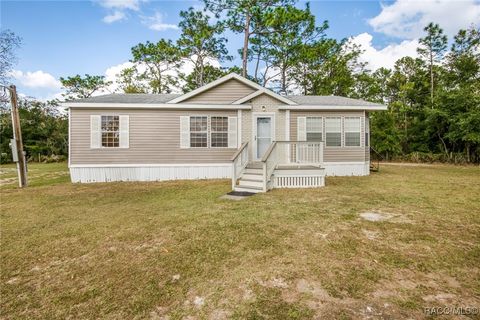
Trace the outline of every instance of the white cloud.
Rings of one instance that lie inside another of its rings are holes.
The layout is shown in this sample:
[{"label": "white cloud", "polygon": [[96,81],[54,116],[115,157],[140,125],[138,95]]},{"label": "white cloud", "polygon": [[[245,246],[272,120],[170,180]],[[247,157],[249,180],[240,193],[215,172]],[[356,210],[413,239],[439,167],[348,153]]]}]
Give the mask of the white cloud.
[{"label": "white cloud", "polygon": [[163,14],[157,11],[153,16],[146,16],[142,17],[142,22],[143,24],[148,26],[149,29],[157,31],[163,31],[171,29],[174,30],[178,30],[179,28],[177,25],[164,23],[163,18],[164,20]]},{"label": "white cloud", "polygon": [[103,7],[109,9],[128,9],[132,10],[137,11],[140,9],[140,3],[143,1],[137,0],[99,0],[98,3]]},{"label": "white cloud", "polygon": [[29,71],[25,72],[18,70],[13,70],[10,75],[15,79],[22,85],[29,88],[33,88],[56,89],[60,89],[61,85],[60,81],[50,74],[40,70],[32,72]]},{"label": "white cloud", "polygon": [[390,44],[381,49],[375,48],[372,43],[373,36],[368,33],[363,33],[351,38],[351,42],[360,46],[364,51],[360,57],[360,61],[368,63],[368,69],[375,70],[381,67],[392,68],[397,60],[406,56],[416,57],[417,55],[418,40],[415,39],[411,40],[405,40],[398,44]]},{"label": "white cloud", "polygon": [[126,19],[126,15],[125,12],[116,10],[111,14],[106,16],[101,20],[104,22],[108,24]]},{"label": "white cloud", "polygon": [[144,2],[144,0],[98,0],[97,3],[111,12],[103,18],[102,21],[108,24],[119,21],[127,19],[126,11],[130,10],[133,11],[139,11],[141,2]]},{"label": "white cloud", "polygon": [[406,39],[414,39],[423,36],[423,28],[430,22],[438,23],[450,37],[454,35],[462,28],[466,28],[473,23],[479,23],[480,19],[480,2],[477,0],[460,0],[456,1],[452,0],[398,0],[390,5],[382,5],[382,10],[379,15],[367,21],[373,27],[376,32],[380,32],[390,36]]}]

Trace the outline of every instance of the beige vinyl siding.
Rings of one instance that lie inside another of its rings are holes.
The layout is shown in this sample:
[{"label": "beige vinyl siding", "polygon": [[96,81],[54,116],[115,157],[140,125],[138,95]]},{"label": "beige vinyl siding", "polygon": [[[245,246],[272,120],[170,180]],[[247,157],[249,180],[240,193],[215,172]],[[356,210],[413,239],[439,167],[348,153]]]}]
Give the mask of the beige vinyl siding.
[{"label": "beige vinyl siding", "polygon": [[[87,164],[171,164],[194,163],[228,163],[237,148],[194,148],[180,149],[180,116],[200,115],[215,116],[237,116],[237,111],[163,110],[119,109],[106,111],[90,109],[78,109],[72,108],[70,112],[71,120],[71,152],[70,159],[72,165]],[[129,115],[129,148],[112,148],[90,149],[90,115]]]},{"label": "beige vinyl siding", "polygon": [[[366,161],[370,161],[370,152],[371,138],[370,136],[369,142],[369,146],[365,146],[365,159]],[[366,111],[365,113],[365,128],[364,132],[367,131],[367,127],[368,126],[370,125],[370,120],[369,115]],[[365,132],[363,135],[363,136],[365,140]],[[369,130],[368,130],[369,133],[371,131]]]},{"label": "beige vinyl siding", "polygon": [[[285,125],[285,116],[286,112],[283,110],[278,110],[278,105],[284,105],[284,103],[266,94],[262,94],[245,103],[252,105],[252,110],[242,110],[242,131],[241,136],[242,142],[249,142],[249,154],[252,161],[254,153],[254,141],[252,123],[253,125],[253,113],[275,113],[275,125],[274,123],[275,131],[275,135],[273,140],[280,141],[287,140],[285,133],[286,132]],[[261,110],[264,105],[265,107],[265,111]]]},{"label": "beige vinyl siding", "polygon": [[[361,162],[365,161],[366,149],[364,145],[364,123],[363,119],[364,115],[363,111],[328,112],[322,111],[311,111],[307,112],[299,111],[291,111],[290,116],[290,138],[293,142],[297,140],[297,117],[354,117],[356,116],[361,117],[360,147],[324,147],[324,162]],[[342,143],[344,143],[344,138],[342,133]],[[342,129],[343,127],[343,120],[342,122]]]},{"label": "beige vinyl siding", "polygon": [[181,103],[210,104],[229,104],[250,94],[256,90],[245,84],[235,79],[231,79],[215,87],[190,98]]}]

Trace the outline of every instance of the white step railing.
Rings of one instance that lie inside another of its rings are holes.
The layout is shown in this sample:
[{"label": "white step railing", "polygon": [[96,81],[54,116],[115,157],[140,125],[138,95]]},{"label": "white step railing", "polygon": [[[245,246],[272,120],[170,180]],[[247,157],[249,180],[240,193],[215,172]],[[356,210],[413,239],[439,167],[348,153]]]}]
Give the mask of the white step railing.
[{"label": "white step railing", "polygon": [[231,159],[232,161],[232,189],[235,188],[237,181],[240,177],[247,165],[249,161],[249,159],[248,142],[244,142],[241,146],[233,156]]},{"label": "white step railing", "polygon": [[[270,182],[272,175],[278,165],[292,165],[297,164],[319,166],[319,167],[323,165],[323,142],[291,141],[278,141],[272,143],[262,159],[263,167],[264,186],[263,187],[265,192],[269,187],[275,184]],[[320,181],[316,183],[324,183]]]}]

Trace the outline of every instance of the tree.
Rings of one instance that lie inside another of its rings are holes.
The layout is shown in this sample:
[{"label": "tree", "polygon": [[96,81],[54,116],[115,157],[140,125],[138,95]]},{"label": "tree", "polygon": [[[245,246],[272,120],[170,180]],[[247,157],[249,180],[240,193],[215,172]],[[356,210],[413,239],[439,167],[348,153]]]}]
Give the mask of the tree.
[{"label": "tree", "polygon": [[[225,45],[228,39],[219,36],[224,30],[224,26],[220,23],[210,24],[209,17],[200,11],[195,11],[192,7],[187,11],[181,11],[180,15],[183,20],[179,23],[182,33],[177,43],[182,55],[186,60],[191,61],[194,67],[193,73],[189,75],[190,79],[189,86],[193,85],[194,89],[203,86],[206,82],[206,67],[211,60],[217,60],[221,62],[233,59],[228,55],[228,51]],[[212,75],[212,69],[209,67],[209,71]]]},{"label": "tree", "polygon": [[480,157],[480,48],[480,31],[478,27],[472,26],[466,30],[460,30],[454,38],[451,50],[447,57],[446,72],[441,92],[441,107],[448,113],[449,129],[444,136],[453,148],[464,151],[467,157],[467,161]]},{"label": "tree", "polygon": [[133,47],[131,50],[133,58],[131,61],[138,64],[146,66],[146,71],[142,73],[142,78],[146,80],[149,84],[153,93],[169,93],[172,91],[172,87],[177,85],[177,78],[173,75],[179,72],[178,70],[182,63],[181,58],[180,49],[173,44],[171,40],[166,40],[162,39],[156,43],[152,43],[148,41],[144,44],[141,43]]},{"label": "tree", "polygon": [[295,63],[292,71],[292,75],[304,94],[311,95],[332,95],[349,96],[354,95],[354,89],[356,81],[356,73],[362,72],[364,65],[358,59],[361,52],[358,46],[352,44],[346,40],[338,41],[334,39],[321,39],[309,45],[303,46],[300,52],[299,61]]},{"label": "tree", "polygon": [[9,29],[0,31],[0,84],[6,84],[9,78],[9,74],[12,70],[13,66],[16,62],[17,59],[15,51],[21,46],[22,39]]},{"label": "tree", "polygon": [[[63,156],[63,160],[68,152],[68,117],[63,113],[58,111],[58,103],[54,101],[43,102],[32,99],[19,98],[18,102],[24,145],[27,154],[27,158],[37,160],[39,156]],[[0,163],[12,162],[11,148],[8,145],[13,134],[10,110],[6,110],[0,114],[0,148],[2,151],[0,159]]]},{"label": "tree", "polygon": [[142,77],[139,73],[137,68],[135,65],[131,67],[123,69],[117,76],[117,83],[119,84],[119,88],[125,93],[146,93],[147,89],[142,82]]},{"label": "tree", "polygon": [[374,149],[378,152],[385,155],[387,162],[393,156],[401,153],[400,143],[399,138],[398,130],[395,124],[395,116],[393,110],[389,110],[376,113],[373,113],[372,117],[371,126],[371,144]]},{"label": "tree", "polygon": [[[206,84],[215,80],[229,73],[228,71],[225,71],[219,68],[214,67],[210,65],[205,65],[203,72],[204,72],[203,79],[204,83]],[[184,94],[195,89],[198,88],[198,83],[197,74],[194,69],[189,75],[182,75],[182,80],[186,81],[182,87]]]},{"label": "tree", "polygon": [[307,3],[306,8],[302,10],[290,5],[283,7],[277,7],[267,12],[263,16],[263,24],[268,32],[264,35],[258,35],[257,38],[263,38],[264,53],[266,61],[270,61],[272,67],[278,70],[280,87],[280,91],[287,92],[289,82],[294,78],[289,76],[290,73],[300,61],[301,55],[304,49],[325,36],[325,30],[329,27],[326,21],[320,26],[315,26],[315,17],[311,12]]},{"label": "tree", "polygon": [[438,24],[430,23],[423,29],[428,34],[424,37],[419,39],[420,47],[416,49],[420,55],[428,64],[430,75],[430,93],[431,105],[433,108],[434,90],[434,65],[440,62],[447,47],[447,37],[443,35],[443,31]]},{"label": "tree", "polygon": [[62,85],[67,91],[63,94],[66,100],[70,100],[86,98],[90,97],[94,93],[100,90],[105,89],[113,83],[110,81],[106,81],[104,76],[92,75],[87,74],[83,77],[77,74],[76,76],[64,78],[60,76],[60,81]]},{"label": "tree", "polygon": [[247,70],[247,66],[249,50],[249,42],[251,37],[265,32],[263,22],[264,21],[262,15],[276,7],[280,7],[295,3],[295,0],[204,0],[207,10],[209,10],[215,14],[217,18],[219,18],[226,13],[226,17],[225,24],[234,32],[239,33],[243,33],[244,38],[242,52],[242,76],[246,77],[248,73]]}]

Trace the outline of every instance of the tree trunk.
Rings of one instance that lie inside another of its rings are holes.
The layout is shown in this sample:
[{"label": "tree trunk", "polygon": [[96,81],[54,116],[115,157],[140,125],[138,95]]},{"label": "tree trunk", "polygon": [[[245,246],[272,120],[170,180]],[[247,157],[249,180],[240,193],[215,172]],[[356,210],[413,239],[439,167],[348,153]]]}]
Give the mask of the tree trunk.
[{"label": "tree trunk", "polygon": [[281,89],[284,94],[286,94],[286,68],[282,68],[281,85]]},{"label": "tree trunk", "polygon": [[203,58],[201,58],[199,62],[200,66],[199,75],[199,87],[203,86],[204,84],[204,67]]},{"label": "tree trunk", "polygon": [[256,82],[258,82],[258,72],[260,60],[260,51],[257,56],[256,64],[255,68],[255,72],[254,77]]},{"label": "tree trunk", "polygon": [[430,82],[431,80],[430,87],[431,105],[432,110],[433,108],[433,102],[434,94],[433,92],[434,88],[434,84],[433,67],[433,53],[431,50],[430,57]]},{"label": "tree trunk", "polygon": [[244,35],[243,55],[242,58],[242,76],[245,77],[247,76],[247,68],[248,50],[250,31],[250,16],[248,12],[246,16]]},{"label": "tree trunk", "polygon": [[444,148],[444,151],[447,157],[448,157],[448,149],[445,142],[441,136],[439,132],[437,132],[437,135],[440,140],[441,141]]}]

